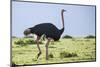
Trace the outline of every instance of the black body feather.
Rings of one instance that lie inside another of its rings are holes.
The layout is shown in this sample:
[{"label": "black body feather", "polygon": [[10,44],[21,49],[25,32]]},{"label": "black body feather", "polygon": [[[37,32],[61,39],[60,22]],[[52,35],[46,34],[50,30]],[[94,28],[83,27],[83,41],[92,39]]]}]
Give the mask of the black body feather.
[{"label": "black body feather", "polygon": [[64,30],[64,28],[63,28],[60,30],[55,26],[53,24],[49,23],[43,23],[41,24],[36,25],[33,27],[29,28],[31,31],[31,33],[35,34],[41,37],[43,34],[47,37],[46,38],[50,37],[50,38],[54,39],[54,41],[60,40],[59,39]]}]

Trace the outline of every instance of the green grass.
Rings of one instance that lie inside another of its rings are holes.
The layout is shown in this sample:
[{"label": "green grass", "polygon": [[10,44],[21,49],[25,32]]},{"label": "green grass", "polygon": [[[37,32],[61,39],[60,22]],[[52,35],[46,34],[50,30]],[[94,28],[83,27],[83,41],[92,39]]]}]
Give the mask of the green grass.
[{"label": "green grass", "polygon": [[[12,62],[18,65],[31,64],[40,64],[53,63],[57,63],[68,62],[72,62],[87,61],[94,61],[96,60],[95,57],[96,59],[95,54],[95,39],[91,38],[93,39],[89,39],[77,38],[73,40],[74,39],[60,39],[60,41],[52,43],[49,44],[49,58],[48,62],[46,59],[45,61],[45,41],[43,41],[43,44],[40,44],[40,47],[42,51],[41,57],[40,55],[39,59],[35,59],[37,58],[38,48],[37,50],[37,45],[35,44],[20,44],[20,45],[13,43],[18,40],[20,39],[18,38],[13,38],[12,41]],[[25,40],[25,38],[21,39],[24,40]],[[62,55],[60,54],[63,53]],[[26,39],[28,39],[27,37]]]}]

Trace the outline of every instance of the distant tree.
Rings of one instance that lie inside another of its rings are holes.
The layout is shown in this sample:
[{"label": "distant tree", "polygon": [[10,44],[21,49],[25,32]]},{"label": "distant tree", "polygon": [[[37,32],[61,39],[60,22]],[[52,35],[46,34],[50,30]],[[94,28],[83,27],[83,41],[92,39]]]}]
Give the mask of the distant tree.
[{"label": "distant tree", "polygon": [[18,38],[16,36],[12,36],[12,38]]},{"label": "distant tree", "polygon": [[26,36],[23,38],[34,38],[34,36]]},{"label": "distant tree", "polygon": [[96,36],[90,35],[89,35],[84,38],[96,38]]},{"label": "distant tree", "polygon": [[66,35],[61,38],[72,38],[72,36],[68,35]]}]

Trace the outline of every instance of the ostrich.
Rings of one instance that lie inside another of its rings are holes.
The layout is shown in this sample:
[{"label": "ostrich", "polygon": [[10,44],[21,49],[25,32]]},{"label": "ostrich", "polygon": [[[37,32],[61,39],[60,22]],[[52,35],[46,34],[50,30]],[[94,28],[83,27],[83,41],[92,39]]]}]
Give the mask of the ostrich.
[{"label": "ostrich", "polygon": [[43,34],[44,35],[45,35],[47,39],[46,46],[45,44],[46,50],[46,60],[48,60],[48,47],[49,43],[53,38],[54,41],[58,41],[59,40],[61,36],[64,31],[64,18],[63,13],[67,10],[62,9],[61,12],[62,26],[62,27],[63,28],[59,29],[54,25],[51,23],[43,23],[36,25],[33,27],[31,27],[27,29],[24,31],[24,35],[26,36],[30,34],[34,34],[38,36],[37,37],[35,41],[36,41],[38,50],[39,50],[39,53],[37,55],[37,60],[41,54],[41,50],[39,46],[39,40]]}]

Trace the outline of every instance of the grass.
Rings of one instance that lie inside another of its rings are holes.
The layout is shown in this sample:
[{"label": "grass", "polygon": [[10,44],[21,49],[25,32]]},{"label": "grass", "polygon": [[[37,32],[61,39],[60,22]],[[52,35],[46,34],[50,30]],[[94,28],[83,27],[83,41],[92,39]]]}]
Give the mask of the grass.
[{"label": "grass", "polygon": [[53,54],[51,53],[47,56],[50,58],[54,58]]},{"label": "grass", "polygon": [[[19,40],[19,38],[13,38],[12,41],[12,62],[17,65],[21,65],[32,64],[40,64],[53,63],[57,63],[68,62],[72,62],[87,61],[94,61],[96,60],[95,57],[96,59],[95,54],[95,48],[96,50],[95,45],[96,47],[95,43],[95,39],[91,38],[93,39],[91,39],[77,38],[73,40],[71,39],[60,39],[60,41],[56,42],[53,43],[53,46],[51,42],[49,45],[49,60],[47,60],[49,61],[45,60],[45,44],[44,40],[42,44],[40,44],[41,51],[42,49],[42,55],[38,58],[40,59],[35,59],[37,58],[38,48],[37,50],[37,45],[33,43],[34,44],[29,45],[31,44],[21,44],[19,45],[14,43],[14,42]],[[22,39],[23,40],[25,39],[26,40],[29,38],[24,39],[26,38]],[[21,46],[22,45],[24,46]]]},{"label": "grass", "polygon": [[73,57],[77,57],[78,56],[77,53],[72,53],[64,51],[60,53],[60,57],[63,58]]}]

